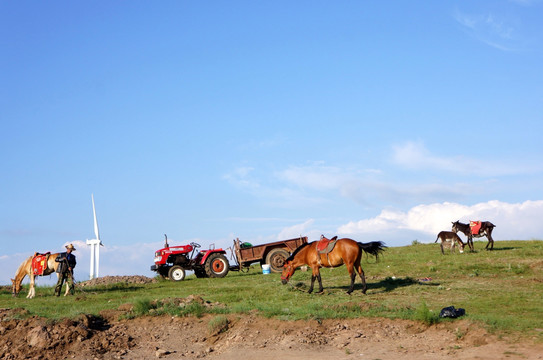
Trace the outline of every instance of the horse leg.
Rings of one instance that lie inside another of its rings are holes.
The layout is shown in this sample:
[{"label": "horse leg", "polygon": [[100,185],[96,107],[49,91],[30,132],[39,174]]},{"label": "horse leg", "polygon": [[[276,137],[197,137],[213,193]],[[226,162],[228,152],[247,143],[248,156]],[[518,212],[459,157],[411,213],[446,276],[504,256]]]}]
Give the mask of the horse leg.
[{"label": "horse leg", "polygon": [[70,272],[67,273],[66,284],[66,290],[64,296],[66,296],[71,292],[72,295],[74,295],[75,291],[73,276],[74,275]]},{"label": "horse leg", "polygon": [[311,283],[310,287],[308,291],[308,293],[312,293],[313,292],[315,279],[317,278],[318,268],[312,268],[312,272]]},{"label": "horse leg", "polygon": [[362,293],[365,294],[366,294],[367,289],[367,285],[365,279],[365,275],[359,260],[355,268],[359,275],[361,279],[363,287],[362,288]]},{"label": "horse leg", "polygon": [[35,295],[35,287],[34,289],[35,281],[35,276],[31,273],[29,277],[30,277],[30,283],[29,290],[28,294],[26,298],[33,299]]},{"label": "horse leg", "polygon": [[320,271],[319,271],[317,275],[317,279],[319,284],[319,289],[318,293],[322,293],[323,292],[323,288],[321,276]]},{"label": "horse leg", "polygon": [[314,283],[316,276],[314,275],[312,275],[311,280],[311,284],[309,289],[308,292],[310,295],[313,291]]},{"label": "horse leg", "polygon": [[349,290],[348,289],[347,294],[351,294],[353,292],[354,288],[354,284],[356,276],[356,275],[353,264],[348,264],[347,267],[351,280],[351,282]]},{"label": "horse leg", "polygon": [[310,288],[308,292],[308,293],[312,293],[313,292],[315,279],[317,279],[319,284],[319,293],[323,292],[323,289],[321,277],[318,265],[317,267],[312,268],[312,275]]},{"label": "horse leg", "polygon": [[471,252],[474,252],[473,238],[470,234],[468,237],[468,244]]},{"label": "horse leg", "polygon": [[[493,250],[494,241],[493,240],[491,234],[487,232],[487,235],[486,236],[488,240],[488,242],[485,248],[485,249],[489,250]],[[488,249],[488,248],[490,244],[490,249]]]}]

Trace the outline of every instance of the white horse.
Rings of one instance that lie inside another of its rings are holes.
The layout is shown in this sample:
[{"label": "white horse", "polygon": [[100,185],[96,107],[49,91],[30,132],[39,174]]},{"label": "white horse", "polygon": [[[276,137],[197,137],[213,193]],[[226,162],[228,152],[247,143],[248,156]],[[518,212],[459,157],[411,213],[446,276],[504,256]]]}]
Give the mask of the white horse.
[{"label": "white horse", "polygon": [[[17,296],[21,289],[21,284],[23,280],[28,275],[30,279],[30,287],[29,292],[26,298],[31,298],[35,297],[35,280],[36,276],[42,276],[49,275],[57,270],[60,263],[55,261],[56,257],[61,253],[47,254],[43,254],[46,258],[46,263],[47,265],[44,269],[42,275],[34,275],[32,268],[32,260],[39,254],[36,253],[23,261],[17,270],[14,279],[11,279],[12,283],[12,294],[14,297]],[[68,294],[69,290],[69,286],[66,286],[66,292],[64,296]],[[59,275],[57,272],[57,278]]]}]

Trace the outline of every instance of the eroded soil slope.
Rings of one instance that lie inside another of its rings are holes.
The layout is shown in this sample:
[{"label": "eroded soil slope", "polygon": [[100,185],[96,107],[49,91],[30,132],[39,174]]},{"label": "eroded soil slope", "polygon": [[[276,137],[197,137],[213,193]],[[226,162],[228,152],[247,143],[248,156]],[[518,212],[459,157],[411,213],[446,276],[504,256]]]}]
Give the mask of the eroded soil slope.
[{"label": "eroded soil slope", "polygon": [[[206,315],[200,318],[192,317],[150,316],[120,320],[120,315],[128,313],[133,309],[129,303],[116,310],[105,311],[98,317],[83,315],[76,319],[53,322],[35,317],[20,320],[23,310],[13,309],[0,309],[0,359],[148,359],[152,358],[175,359],[195,359],[199,358],[218,359],[331,359],[448,359],[452,357],[458,359],[543,359],[543,346],[526,342],[516,343],[497,338],[463,320],[429,327],[412,321],[380,319],[365,319],[310,321],[284,321],[262,318],[257,315]],[[195,301],[207,306],[220,306],[220,304],[210,304],[197,297],[167,300],[182,306]],[[222,325],[216,326],[218,316],[222,316]]]}]

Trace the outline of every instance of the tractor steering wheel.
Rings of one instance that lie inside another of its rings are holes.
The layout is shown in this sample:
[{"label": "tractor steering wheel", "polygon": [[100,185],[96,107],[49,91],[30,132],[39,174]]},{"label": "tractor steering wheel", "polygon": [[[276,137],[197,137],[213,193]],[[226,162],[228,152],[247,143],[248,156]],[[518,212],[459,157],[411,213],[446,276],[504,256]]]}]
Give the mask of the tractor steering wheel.
[{"label": "tractor steering wheel", "polygon": [[193,248],[197,249],[195,248],[200,248],[201,246],[200,244],[193,242],[190,243],[190,244]]}]

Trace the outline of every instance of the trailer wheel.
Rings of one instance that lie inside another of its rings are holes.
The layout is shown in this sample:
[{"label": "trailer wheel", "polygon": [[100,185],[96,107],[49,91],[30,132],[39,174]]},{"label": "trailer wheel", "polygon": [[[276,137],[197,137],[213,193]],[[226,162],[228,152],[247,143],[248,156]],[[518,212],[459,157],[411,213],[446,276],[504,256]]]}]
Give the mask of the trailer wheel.
[{"label": "trailer wheel", "polygon": [[275,273],[282,273],[283,269],[286,259],[289,257],[289,253],[285,249],[279,248],[275,248],[270,251],[266,257],[266,263],[270,265],[270,270]]},{"label": "trailer wheel", "polygon": [[219,253],[214,254],[210,255],[205,264],[205,271],[208,276],[212,278],[221,278],[226,276],[229,270],[229,263],[227,259],[224,255]]},{"label": "trailer wheel", "polygon": [[185,271],[182,267],[178,265],[175,265],[171,267],[168,273],[169,280],[170,279],[174,281],[180,281],[184,280],[185,276]]}]

